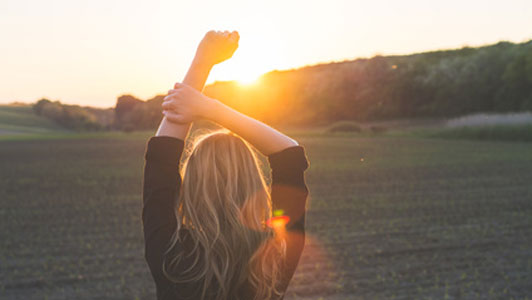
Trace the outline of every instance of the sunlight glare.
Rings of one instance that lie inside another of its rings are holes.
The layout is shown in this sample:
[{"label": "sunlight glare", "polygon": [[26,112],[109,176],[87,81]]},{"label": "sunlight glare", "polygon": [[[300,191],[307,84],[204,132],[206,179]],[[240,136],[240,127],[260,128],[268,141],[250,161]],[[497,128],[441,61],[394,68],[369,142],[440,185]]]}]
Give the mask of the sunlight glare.
[{"label": "sunlight glare", "polygon": [[258,83],[259,79],[260,76],[248,75],[248,76],[240,78],[237,79],[238,84],[245,87],[250,86],[252,86]]},{"label": "sunlight glare", "polygon": [[279,45],[266,45],[260,36],[255,36],[249,35],[241,38],[239,48],[231,59],[225,62],[218,67],[213,69],[211,78],[222,81],[235,80],[242,86],[254,86],[260,79],[261,75],[275,69],[279,68],[279,64],[282,64],[284,56]]}]

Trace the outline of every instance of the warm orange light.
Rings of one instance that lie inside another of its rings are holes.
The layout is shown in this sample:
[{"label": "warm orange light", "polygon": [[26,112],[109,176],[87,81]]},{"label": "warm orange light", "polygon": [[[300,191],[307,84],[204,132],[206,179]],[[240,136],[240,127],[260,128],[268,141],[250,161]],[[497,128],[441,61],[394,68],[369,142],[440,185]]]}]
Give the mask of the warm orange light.
[{"label": "warm orange light", "polygon": [[238,79],[237,80],[237,81],[240,85],[245,87],[250,86],[256,85],[258,83],[258,79],[260,78],[251,75],[247,77],[242,77]]},{"label": "warm orange light", "polygon": [[287,216],[275,216],[277,217],[273,217],[268,220],[267,221],[267,226],[268,226],[274,229],[280,229],[284,228],[289,221],[291,219]]},{"label": "warm orange light", "polygon": [[256,34],[247,34],[242,33],[239,47],[231,59],[223,63],[223,68],[214,68],[211,74],[211,78],[220,81],[236,80],[242,87],[253,86],[258,82],[261,75],[275,69],[279,68],[279,62],[282,61],[282,53],[277,53],[276,51],[272,51],[272,47],[265,47],[263,37]]}]

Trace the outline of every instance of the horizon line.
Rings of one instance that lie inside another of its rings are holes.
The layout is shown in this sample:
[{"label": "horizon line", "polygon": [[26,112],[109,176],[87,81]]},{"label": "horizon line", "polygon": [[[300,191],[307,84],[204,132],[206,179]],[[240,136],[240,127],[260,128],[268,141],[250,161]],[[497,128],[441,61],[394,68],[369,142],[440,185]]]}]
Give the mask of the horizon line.
[{"label": "horizon line", "polygon": [[[320,61],[315,63],[311,63],[295,67],[283,69],[274,69],[261,74],[256,78],[258,79],[267,74],[274,72],[284,72],[297,71],[302,69],[316,67],[326,65],[353,62],[361,60],[371,59],[377,57],[389,57],[408,56],[445,51],[454,51],[469,48],[473,49],[494,46],[501,43],[520,44],[526,44],[532,42],[532,37],[527,37],[518,42],[516,42],[506,39],[502,39],[495,42],[479,44],[477,45],[464,44],[461,46],[445,48],[423,50],[409,53],[381,53],[377,52],[369,56],[361,56],[336,60]],[[58,101],[62,104],[71,105],[76,105],[82,107],[89,107],[103,109],[115,108],[112,106],[101,106],[85,105],[77,103],[67,102],[63,102],[59,99],[51,99],[50,97],[42,96],[30,102],[21,100],[9,100],[5,102],[0,100],[0,106],[20,106],[33,104],[42,99],[47,99],[51,101]],[[228,80],[216,80],[206,83],[205,87],[219,83],[223,83],[238,82],[238,79],[232,79]],[[125,95],[129,95],[143,101],[147,101],[136,97],[133,93],[122,93],[116,96],[116,99]],[[163,93],[159,94],[155,93],[150,99],[165,94]]]}]

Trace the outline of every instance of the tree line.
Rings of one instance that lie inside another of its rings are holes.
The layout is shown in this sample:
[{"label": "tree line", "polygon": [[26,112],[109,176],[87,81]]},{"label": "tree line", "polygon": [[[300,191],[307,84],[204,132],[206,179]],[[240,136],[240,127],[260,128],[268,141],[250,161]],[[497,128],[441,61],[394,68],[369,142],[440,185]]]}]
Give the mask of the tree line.
[{"label": "tree line", "polygon": [[[370,121],[403,118],[445,118],[479,112],[510,112],[532,110],[532,40],[524,43],[501,42],[496,44],[477,48],[466,47],[454,50],[445,50],[398,56],[376,56],[372,58],[323,64],[282,71],[274,71],[264,74],[254,85],[242,85],[234,81],[216,82],[206,87],[204,93],[221,101],[236,109],[268,123],[278,125],[323,125],[343,120]],[[155,129],[161,118],[161,104],[164,96],[158,95],[146,102],[129,95],[118,97],[111,122],[100,127],[126,130]],[[68,126],[92,128],[94,122],[102,122],[96,117],[92,117],[71,106],[64,108],[61,113],[55,104],[46,102],[45,109],[35,108],[41,114],[50,116]]]},{"label": "tree line", "polygon": [[479,112],[510,112],[532,110],[532,41],[519,44],[505,42],[483,47],[429,52],[402,56],[377,56],[372,58],[319,65],[284,71],[273,71],[262,76],[258,84],[248,87],[232,82],[218,82],[206,88],[206,94],[221,100],[234,107],[261,119],[276,124],[295,124],[299,125],[326,124],[341,120],[368,121],[404,118],[445,118]]},{"label": "tree line", "polygon": [[112,127],[114,116],[114,109],[103,109],[88,107],[84,107],[77,105],[70,105],[64,104],[58,101],[53,101],[43,98],[36,102],[33,106],[33,110],[36,114],[50,119],[63,127],[70,129],[81,131],[94,131],[111,129]]}]

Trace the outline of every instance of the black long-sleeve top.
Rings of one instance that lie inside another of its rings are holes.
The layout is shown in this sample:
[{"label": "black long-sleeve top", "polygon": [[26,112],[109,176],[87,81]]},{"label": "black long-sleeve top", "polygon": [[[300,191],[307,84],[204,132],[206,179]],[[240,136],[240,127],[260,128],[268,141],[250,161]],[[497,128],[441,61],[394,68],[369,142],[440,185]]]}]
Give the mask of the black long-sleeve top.
[{"label": "black long-sleeve top", "polygon": [[[179,172],[179,165],[184,146],[184,140],[175,138],[163,136],[151,138],[148,142],[145,157],[143,188],[143,202],[142,219],[145,243],[145,257],[156,285],[157,299],[198,299],[198,294],[201,290],[201,283],[173,283],[165,277],[162,269],[164,254],[168,248],[170,240],[177,227],[177,221],[175,216],[176,198],[180,191],[182,179]],[[282,292],[286,290],[298,264],[304,246],[305,236],[305,207],[308,194],[308,189],[305,182],[304,172],[309,166],[304,147],[299,145],[290,147],[268,156],[268,161],[272,171],[271,195],[273,210],[282,209],[290,219],[286,227],[287,255],[280,285]],[[250,287],[243,287],[239,299],[252,299],[253,292]],[[187,251],[191,245],[178,245],[174,248],[178,251]],[[185,237],[183,244],[187,241]]]}]

